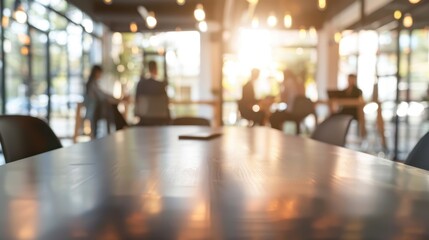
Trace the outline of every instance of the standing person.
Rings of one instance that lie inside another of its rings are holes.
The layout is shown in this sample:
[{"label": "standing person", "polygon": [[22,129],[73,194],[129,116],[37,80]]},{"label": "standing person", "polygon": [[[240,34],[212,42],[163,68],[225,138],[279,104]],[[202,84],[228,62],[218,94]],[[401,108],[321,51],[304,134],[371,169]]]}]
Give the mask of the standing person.
[{"label": "standing person", "polygon": [[[348,84],[347,88],[342,91],[342,98],[361,98],[362,96],[362,92],[357,86],[357,76],[354,74],[349,74],[348,77]],[[353,106],[351,107],[344,107],[337,113],[352,115],[354,119],[358,119],[358,108]]]},{"label": "standing person", "polygon": [[164,125],[168,125],[170,122],[170,114],[168,105],[169,101],[168,96],[166,92],[166,84],[157,80],[158,76],[158,72],[157,63],[154,61],[150,61],[148,64],[149,74],[150,74],[149,78],[142,77],[137,85],[136,91],[135,102],[135,115],[140,118],[139,125],[147,126]]},{"label": "standing person", "polygon": [[263,125],[265,114],[259,107],[255,107],[259,102],[256,98],[254,89],[254,85],[260,74],[260,70],[255,68],[251,70],[251,75],[249,81],[243,86],[242,91],[242,98],[238,103],[238,107],[242,117],[248,120],[250,120],[259,125]]},{"label": "standing person", "polygon": [[114,122],[114,111],[118,111],[117,108],[117,104],[121,101],[109,94],[104,92],[99,86],[99,82],[101,78],[103,69],[98,65],[94,65],[91,70],[90,75],[86,84],[86,91],[84,99],[84,103],[86,108],[86,114],[85,118],[90,120],[91,126],[91,134],[93,138],[97,138],[98,124],[99,120],[106,119],[107,127],[107,132],[110,133],[110,123]]}]

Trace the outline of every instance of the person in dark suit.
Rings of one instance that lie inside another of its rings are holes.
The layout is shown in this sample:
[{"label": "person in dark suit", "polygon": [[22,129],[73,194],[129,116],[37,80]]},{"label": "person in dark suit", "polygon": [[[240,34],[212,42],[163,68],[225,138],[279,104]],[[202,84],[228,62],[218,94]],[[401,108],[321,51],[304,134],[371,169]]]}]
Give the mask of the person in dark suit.
[{"label": "person in dark suit", "polygon": [[157,63],[154,61],[150,61],[148,64],[149,73],[150,75],[148,78],[142,77],[138,83],[136,89],[135,104],[135,115],[140,118],[138,125],[148,126],[165,125],[169,124],[171,119],[168,107],[168,96],[166,92],[166,84],[157,80],[158,71],[157,67]]},{"label": "person in dark suit", "polygon": [[[348,77],[348,87],[342,91],[341,97],[344,98],[358,98],[362,97],[362,92],[357,86],[357,76],[354,74],[349,74]],[[354,119],[358,119],[358,109],[359,108],[351,106],[353,107],[344,107],[337,113],[352,115]]]},{"label": "person in dark suit", "polygon": [[258,99],[256,99],[254,88],[254,84],[259,77],[260,70],[255,68],[251,72],[251,76],[248,82],[243,86],[242,91],[242,98],[238,103],[238,107],[242,117],[253,122],[255,124],[259,125],[263,125],[265,114],[261,109],[258,104]]}]

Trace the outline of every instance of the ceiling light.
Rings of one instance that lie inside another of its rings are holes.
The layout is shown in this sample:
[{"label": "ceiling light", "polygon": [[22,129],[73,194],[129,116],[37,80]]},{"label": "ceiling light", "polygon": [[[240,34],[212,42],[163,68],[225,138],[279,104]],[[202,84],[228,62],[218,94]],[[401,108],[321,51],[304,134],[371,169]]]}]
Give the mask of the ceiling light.
[{"label": "ceiling light", "polygon": [[293,24],[292,17],[289,13],[286,13],[284,17],[284,26],[289,29],[290,28],[292,27],[292,22]]},{"label": "ceiling light", "polygon": [[407,13],[406,15],[405,13],[403,20],[403,24],[406,28],[410,28],[413,24],[413,19],[411,15],[412,14]]},{"label": "ceiling light", "polygon": [[408,1],[412,4],[416,4],[420,2],[420,0],[410,0]]},{"label": "ceiling light", "polygon": [[23,55],[28,55],[29,53],[29,48],[25,46],[23,46],[22,48],[21,46],[20,53]]},{"label": "ceiling light", "polygon": [[143,6],[138,6],[137,9],[138,12],[143,19],[146,20],[147,16],[148,18],[148,13],[147,9]]},{"label": "ceiling light", "polygon": [[255,4],[255,6],[258,2],[258,0],[246,0],[250,3],[248,4]]},{"label": "ceiling light", "polygon": [[398,10],[396,10],[396,12],[395,10],[393,15],[396,20],[399,20],[402,16],[402,12]]},{"label": "ceiling light", "polygon": [[309,29],[309,34],[311,38],[316,38],[317,36],[317,31],[314,26],[311,26]]},{"label": "ceiling light", "polygon": [[121,45],[122,43],[122,37],[121,33],[117,32],[115,32],[114,34],[113,32],[112,39],[112,43],[115,45]]},{"label": "ceiling light", "polygon": [[131,22],[130,25],[130,31],[134,33],[138,31],[138,26],[135,22]]},{"label": "ceiling light", "polygon": [[155,13],[151,11],[152,12],[149,12],[147,17],[146,20],[146,24],[149,29],[152,29],[156,27],[157,23],[157,21],[155,17]]},{"label": "ceiling light", "polygon": [[327,9],[326,8],[327,5],[326,0],[318,0],[318,8],[321,10]]},{"label": "ceiling light", "polygon": [[9,26],[9,17],[7,16],[3,16],[1,24],[3,25],[1,26],[5,28]]},{"label": "ceiling light", "polygon": [[27,14],[25,13],[23,8],[22,5],[19,5],[16,9],[13,15],[17,22],[22,24],[25,23],[26,23],[27,19]]},{"label": "ceiling light", "polygon": [[336,32],[334,36],[334,40],[337,44],[341,41],[342,37],[342,36],[341,32]]},{"label": "ceiling light", "polygon": [[267,19],[267,22],[268,26],[273,27],[275,27],[277,24],[277,17],[273,14],[275,13],[271,12]]},{"label": "ceiling light", "polygon": [[103,0],[104,3],[108,5],[112,4],[112,0]]},{"label": "ceiling light", "polygon": [[207,32],[208,30],[208,26],[206,21],[200,21],[198,24],[198,29],[202,32]]},{"label": "ceiling light", "polygon": [[177,2],[176,0],[177,4],[181,6],[185,4],[186,1],[184,0],[177,0]]},{"label": "ceiling light", "polygon": [[205,20],[205,12],[202,4],[197,4],[195,9],[194,12],[194,16],[197,21],[201,21]]},{"label": "ceiling light", "polygon": [[305,28],[301,27],[301,29],[299,31],[299,35],[301,39],[302,39],[306,38],[307,34],[307,32]]}]

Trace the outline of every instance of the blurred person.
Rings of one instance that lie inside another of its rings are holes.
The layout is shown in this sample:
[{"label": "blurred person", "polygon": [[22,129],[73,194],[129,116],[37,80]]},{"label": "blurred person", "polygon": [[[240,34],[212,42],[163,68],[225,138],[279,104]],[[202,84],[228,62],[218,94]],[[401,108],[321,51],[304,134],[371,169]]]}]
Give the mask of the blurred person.
[{"label": "blurred person", "polygon": [[286,120],[290,120],[293,116],[294,110],[294,103],[297,97],[305,97],[305,86],[291,70],[287,69],[283,73],[283,81],[280,88],[280,98],[282,103],[286,103],[286,109],[282,109],[275,112],[270,116],[270,121],[271,127],[276,128],[274,129],[282,130],[283,124]]},{"label": "blurred person", "polygon": [[91,126],[91,134],[93,138],[97,137],[98,128],[98,124],[100,120],[105,120],[107,124],[107,132],[110,133],[110,124],[114,122],[114,114],[119,113],[117,106],[121,99],[117,99],[111,95],[103,91],[99,85],[103,70],[100,65],[94,65],[91,70],[88,80],[86,84],[86,92],[84,98],[84,104],[86,108],[86,114],[85,118],[90,120]]},{"label": "blurred person", "polygon": [[280,97],[282,102],[286,103],[289,109],[290,111],[291,109],[294,101],[297,96],[305,96],[305,87],[304,85],[292,71],[288,69],[286,69],[283,73],[284,76],[283,81],[280,88]]},{"label": "blurred person", "polygon": [[[347,88],[342,91],[341,98],[361,98],[362,96],[362,90],[357,87],[357,75],[353,74],[349,74],[348,77],[348,84]],[[354,119],[358,119],[358,108],[354,106],[347,106],[341,108],[338,113],[352,115]]]},{"label": "blurred person", "polygon": [[170,114],[168,106],[169,102],[168,96],[166,90],[166,83],[158,80],[158,69],[156,61],[151,61],[148,63],[149,77],[147,78],[142,75],[142,76],[136,87],[135,104],[135,115],[139,117],[139,121],[138,125],[149,126],[163,125],[167,125],[171,122]]},{"label": "blurred person", "polygon": [[240,113],[243,118],[251,121],[255,124],[259,125],[263,125],[265,116],[264,112],[259,105],[259,101],[260,100],[256,99],[254,87],[256,81],[259,77],[260,73],[259,69],[255,68],[251,70],[251,74],[250,78],[247,83],[243,85],[242,92],[242,98],[238,101],[238,106]]},{"label": "blurred person", "polygon": [[424,101],[429,102],[429,83],[426,89],[425,95],[422,97],[422,101]]}]

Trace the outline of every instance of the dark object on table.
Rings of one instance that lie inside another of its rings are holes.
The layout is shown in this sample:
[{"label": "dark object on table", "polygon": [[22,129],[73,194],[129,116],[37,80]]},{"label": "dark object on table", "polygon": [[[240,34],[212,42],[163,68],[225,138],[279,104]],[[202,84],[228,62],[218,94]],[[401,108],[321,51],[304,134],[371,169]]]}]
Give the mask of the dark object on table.
[{"label": "dark object on table", "polygon": [[63,147],[61,143],[50,127],[41,119],[29,116],[16,115],[0,116],[0,139],[6,163],[9,163],[24,158],[52,150]]},{"label": "dark object on table", "polygon": [[209,140],[220,136],[223,134],[219,131],[214,130],[212,129],[208,129],[210,130],[205,130],[192,133],[179,135],[179,139],[200,140]]}]

